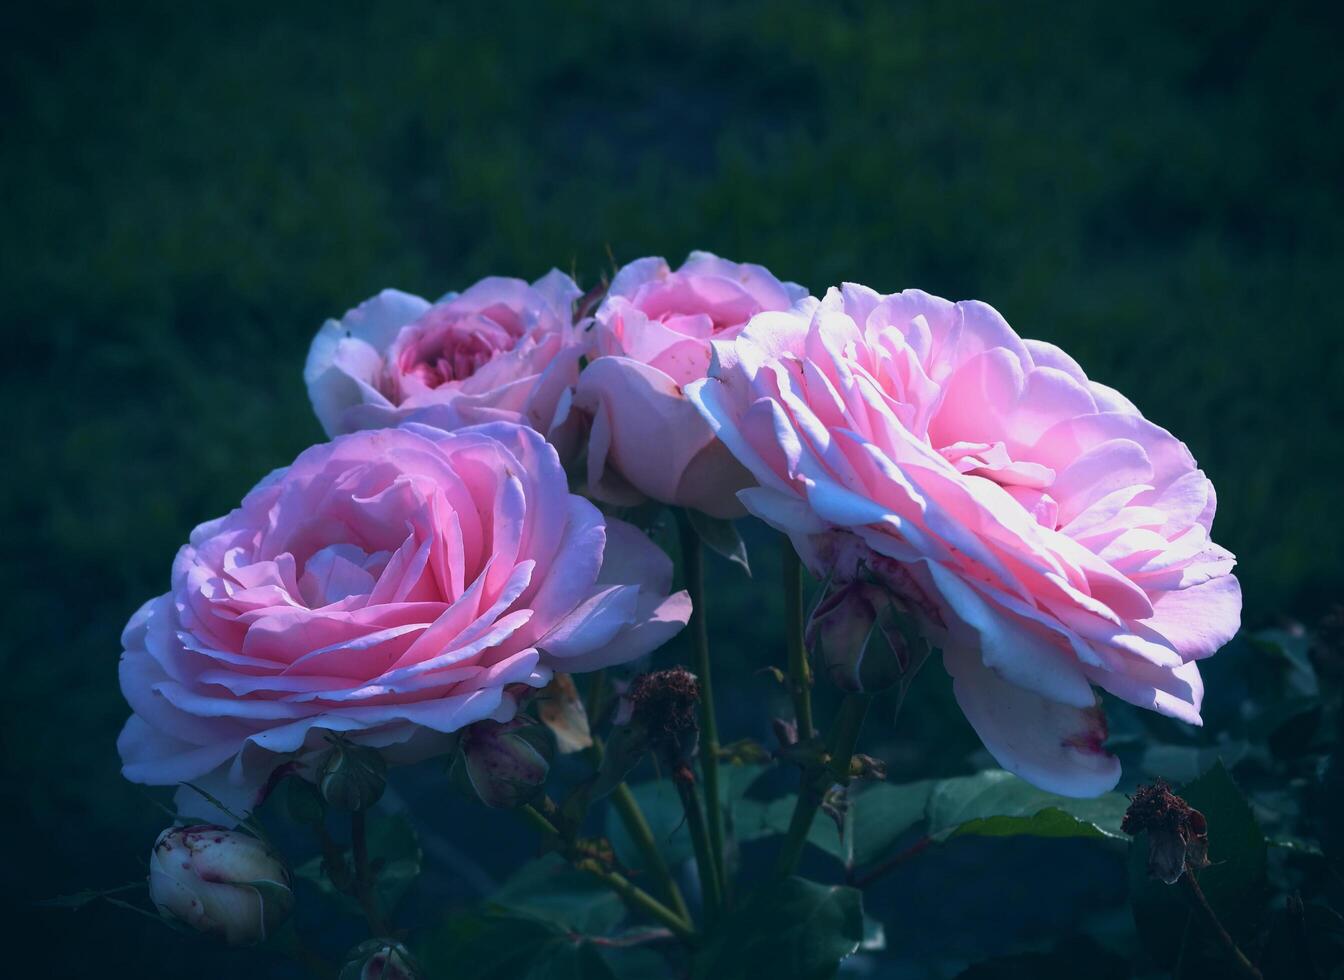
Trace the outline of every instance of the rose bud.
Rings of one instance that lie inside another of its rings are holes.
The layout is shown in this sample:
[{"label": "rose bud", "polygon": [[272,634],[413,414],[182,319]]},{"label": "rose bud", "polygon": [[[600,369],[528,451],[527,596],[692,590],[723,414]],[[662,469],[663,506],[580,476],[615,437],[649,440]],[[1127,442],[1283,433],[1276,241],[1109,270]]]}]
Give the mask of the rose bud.
[{"label": "rose bud", "polygon": [[371,939],[362,943],[350,952],[339,976],[339,980],[418,980],[424,975],[421,969],[404,945],[389,939]]},{"label": "rose bud", "polygon": [[168,828],[159,837],[150,856],[149,894],[160,915],[182,922],[195,930],[221,938],[230,945],[254,944],[265,940],[272,930],[288,918],[295,904],[290,873],[283,863],[260,839],[211,824]]},{"label": "rose bud", "polygon": [[908,643],[896,620],[896,612],[888,594],[880,585],[862,581],[854,581],[833,590],[814,610],[807,629],[808,644],[814,649],[818,647],[831,680],[841,690],[853,692],[879,692],[897,683],[909,661]]},{"label": "rose bud", "polygon": [[454,763],[454,775],[457,781],[489,807],[512,808],[529,803],[539,794],[548,776],[555,747],[546,728],[527,718],[517,718],[509,722],[482,721],[471,726],[462,735],[461,750]]},{"label": "rose bud", "polygon": [[318,788],[323,799],[330,805],[339,809],[354,811],[366,809],[378,801],[384,792],[386,781],[386,762],[377,751],[338,739],[333,741],[332,749],[323,757],[318,774]]}]

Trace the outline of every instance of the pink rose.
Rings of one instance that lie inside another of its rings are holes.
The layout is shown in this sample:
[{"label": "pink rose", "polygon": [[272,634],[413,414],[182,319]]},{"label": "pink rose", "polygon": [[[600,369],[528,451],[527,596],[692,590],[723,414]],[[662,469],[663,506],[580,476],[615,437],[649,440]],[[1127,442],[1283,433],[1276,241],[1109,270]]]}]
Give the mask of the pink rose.
[{"label": "pink rose", "polygon": [[493,420],[526,424],[552,439],[566,456],[578,436],[568,410],[583,350],[572,322],[572,305],[581,293],[569,277],[555,270],[535,283],[500,277],[485,278],[460,294],[450,293],[435,303],[395,290],[386,290],[335,320],[327,320],[312,342],[304,373],[313,407],[328,436],[395,425],[409,417],[449,429]]},{"label": "pink rose", "polygon": [[309,766],[327,745],[324,733],[341,732],[352,742],[379,749],[394,764],[436,755],[450,746],[450,734],[480,719],[511,720],[517,708],[515,686],[542,687],[556,671],[584,671],[634,659],[658,647],[683,627],[691,610],[685,592],[669,596],[672,562],[641,533],[570,493],[556,453],[534,430],[502,422],[450,432],[410,422],[399,428],[357,433],[309,449],[261,482],[230,514],[197,527],[174,561],[171,591],[142,605],[124,630],[120,686],[134,712],[117,743],[128,779],[153,785],[197,780],[237,811],[249,808],[273,771],[286,760]]},{"label": "pink rose", "polygon": [[860,285],[831,290],[813,315],[762,314],[734,342],[718,345],[713,379],[691,385],[687,395],[761,485],[740,493],[749,511],[789,534],[812,571],[839,579],[874,575],[912,611],[943,654],[960,706],[1001,765],[1049,791],[1085,797],[1114,787],[1120,766],[1103,748],[1107,726],[1092,684],[1140,706],[1198,725],[1202,684],[1196,660],[1213,654],[1238,629],[1241,601],[1232,555],[1208,537],[1215,509],[1214,489],[1180,440],[1150,422],[1122,395],[1087,378],[1073,360],[1053,345],[1020,339],[997,312],[981,302],[951,303],[915,290],[884,297]]},{"label": "pink rose", "polygon": [[761,266],[733,263],[704,252],[693,252],[675,273],[662,258],[643,258],[620,269],[591,326],[591,358],[580,378],[574,403],[593,418],[588,448],[588,479],[592,495],[615,504],[637,504],[647,497],[666,503],[700,510],[724,519],[744,513],[734,493],[751,483],[749,474],[726,452],[684,396],[682,386],[704,377],[710,363],[712,341],[734,338],[752,316],[763,311],[786,310],[805,300],[807,291],[794,283],[782,283]]}]

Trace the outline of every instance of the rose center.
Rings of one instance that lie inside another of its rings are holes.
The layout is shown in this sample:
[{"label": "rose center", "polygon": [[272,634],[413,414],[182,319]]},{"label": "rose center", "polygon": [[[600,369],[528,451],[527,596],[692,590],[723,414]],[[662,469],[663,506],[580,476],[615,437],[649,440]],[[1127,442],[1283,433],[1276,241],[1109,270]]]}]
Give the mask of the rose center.
[{"label": "rose center", "polygon": [[486,316],[472,316],[459,319],[439,320],[432,313],[406,329],[398,340],[387,386],[389,394],[399,401],[419,390],[435,389],[448,384],[467,380],[502,351],[510,348],[516,339],[508,331]]},{"label": "rose center", "polygon": [[318,550],[305,563],[298,582],[301,598],[311,608],[320,608],[353,596],[367,596],[373,589],[379,575],[387,565],[392,552],[380,551],[369,554],[354,544],[333,544]]}]

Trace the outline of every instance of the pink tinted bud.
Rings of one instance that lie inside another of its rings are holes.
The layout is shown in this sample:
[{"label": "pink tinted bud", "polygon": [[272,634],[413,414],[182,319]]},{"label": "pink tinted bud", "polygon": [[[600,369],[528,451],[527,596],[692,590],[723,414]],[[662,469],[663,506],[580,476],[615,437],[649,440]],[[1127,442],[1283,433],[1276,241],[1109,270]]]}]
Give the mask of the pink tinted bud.
[{"label": "pink tinted bud", "polygon": [[512,808],[531,802],[540,792],[547,778],[554,749],[550,736],[544,727],[527,719],[520,718],[506,723],[487,721],[478,722],[463,733],[460,754],[455,767],[459,780],[487,806],[499,808]]},{"label": "pink tinted bud", "polygon": [[855,692],[878,692],[897,683],[909,658],[907,641],[895,621],[896,614],[887,591],[871,582],[855,581],[836,588],[826,596],[813,613],[808,626],[808,642],[814,649],[818,647],[830,678],[841,690]]},{"label": "pink tinted bud", "polygon": [[167,828],[159,837],[150,856],[149,894],[159,913],[183,923],[200,932],[219,937],[231,945],[260,943],[291,914],[294,904],[291,876],[282,861],[261,841],[249,835],[212,825]]}]

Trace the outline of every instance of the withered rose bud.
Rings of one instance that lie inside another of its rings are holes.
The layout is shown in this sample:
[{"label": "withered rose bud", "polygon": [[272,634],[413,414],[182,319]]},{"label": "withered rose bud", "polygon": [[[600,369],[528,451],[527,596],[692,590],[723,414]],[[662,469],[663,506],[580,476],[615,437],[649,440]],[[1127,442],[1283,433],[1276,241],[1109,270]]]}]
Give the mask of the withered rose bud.
[{"label": "withered rose bud", "polygon": [[372,939],[364,942],[350,952],[339,976],[339,980],[418,980],[425,975],[419,965],[403,944],[390,939]]},{"label": "withered rose bud", "polygon": [[879,692],[896,684],[909,662],[909,646],[897,620],[898,613],[887,591],[879,585],[860,580],[833,587],[812,614],[807,629],[807,642],[812,649],[818,650],[832,682],[844,692]]},{"label": "withered rose bud", "polygon": [[512,808],[532,802],[545,785],[554,751],[554,742],[545,727],[524,716],[505,723],[482,721],[471,726],[462,733],[459,753],[454,763],[454,778],[489,807]]},{"label": "withered rose bud", "polygon": [[695,675],[681,667],[640,675],[632,683],[627,696],[632,704],[631,724],[645,731],[650,745],[660,760],[670,768],[675,769],[689,760],[694,754],[699,733],[698,710],[701,689]]},{"label": "withered rose bud", "polygon": [[265,940],[291,913],[295,902],[290,874],[282,861],[261,841],[246,834],[210,824],[167,828],[156,841],[149,862],[149,896],[161,915],[179,921],[198,931],[221,938],[230,945],[254,944]]},{"label": "withered rose bud", "polygon": [[368,809],[382,797],[386,783],[386,762],[378,751],[337,739],[319,764],[317,785],[323,799],[331,806],[352,811]]},{"label": "withered rose bud", "polygon": [[1138,787],[1122,822],[1121,829],[1130,836],[1146,831],[1149,838],[1148,870],[1151,876],[1168,884],[1177,882],[1186,869],[1198,870],[1209,865],[1207,825],[1204,815],[1171,791],[1167,782],[1160,780],[1151,785]]}]

